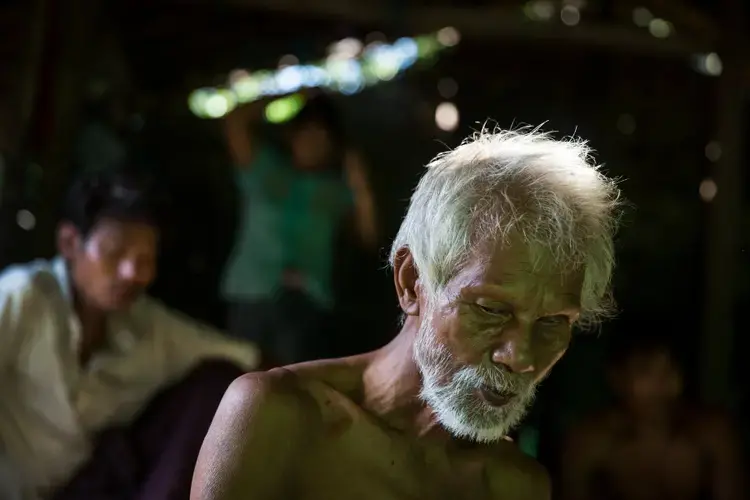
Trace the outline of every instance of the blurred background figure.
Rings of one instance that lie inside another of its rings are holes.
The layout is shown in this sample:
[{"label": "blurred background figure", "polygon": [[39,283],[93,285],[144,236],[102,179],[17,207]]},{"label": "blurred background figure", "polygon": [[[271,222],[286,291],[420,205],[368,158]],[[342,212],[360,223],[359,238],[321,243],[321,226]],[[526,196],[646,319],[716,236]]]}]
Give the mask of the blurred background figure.
[{"label": "blurred background figure", "polygon": [[241,195],[242,211],[237,241],[224,274],[223,293],[230,306],[228,326],[232,334],[255,342],[274,363],[287,364],[334,356],[335,352],[331,311],[334,304],[334,269],[335,245],[343,222],[353,225],[361,244],[373,252],[377,241],[374,199],[361,158],[347,144],[339,117],[327,96],[319,95],[306,102],[298,114],[278,130],[261,129],[265,101],[260,101],[235,111],[226,118],[226,135],[231,157],[237,169],[237,184]]},{"label": "blurred background figure", "polygon": [[723,412],[708,409],[685,398],[682,370],[668,341],[658,332],[649,331],[650,335],[636,332],[614,348],[609,368],[610,381],[616,397],[616,404],[605,410],[585,418],[570,432],[561,458],[563,497],[570,500],[617,499],[626,500],[667,499],[745,499],[745,474],[747,467],[742,457],[741,446],[736,430]]},{"label": "blurred background figure", "polygon": [[259,365],[259,353],[252,344],[229,339],[216,331],[170,310],[144,293],[156,275],[160,232],[168,205],[149,180],[125,171],[90,174],[79,179],[69,191],[57,235],[58,257],[10,266],[0,276],[0,369],[3,374],[0,392],[0,472],[9,494],[22,493],[25,498],[48,497],[60,500],[105,499],[116,493],[126,498],[165,499],[186,498],[199,447],[223,392],[235,377]]}]

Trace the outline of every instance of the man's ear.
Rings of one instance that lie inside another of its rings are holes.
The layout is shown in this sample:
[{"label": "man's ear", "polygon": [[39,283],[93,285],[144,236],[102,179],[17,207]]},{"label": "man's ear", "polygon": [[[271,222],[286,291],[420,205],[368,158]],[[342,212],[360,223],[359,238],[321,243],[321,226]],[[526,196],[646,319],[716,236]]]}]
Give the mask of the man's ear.
[{"label": "man's ear", "polygon": [[413,316],[418,316],[420,312],[420,299],[419,295],[420,289],[418,271],[416,267],[410,250],[406,247],[402,247],[397,251],[394,261],[394,282],[400,306],[406,315]]},{"label": "man's ear", "polygon": [[57,235],[57,244],[58,252],[66,259],[72,259],[79,250],[82,244],[82,239],[79,231],[74,225],[68,222],[63,222],[58,226]]}]

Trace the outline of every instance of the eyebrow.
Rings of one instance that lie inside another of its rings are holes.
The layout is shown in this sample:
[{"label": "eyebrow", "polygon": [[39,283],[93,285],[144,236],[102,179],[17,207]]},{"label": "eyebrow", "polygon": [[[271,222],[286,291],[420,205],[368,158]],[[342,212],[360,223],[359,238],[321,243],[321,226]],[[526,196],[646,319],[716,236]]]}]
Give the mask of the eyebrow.
[{"label": "eyebrow", "polygon": [[[496,295],[504,301],[510,301],[515,296],[508,289],[501,284],[496,282],[496,283],[476,285],[468,285],[460,289],[458,297],[476,297],[488,292],[491,294]],[[581,298],[578,294],[567,292],[563,292],[557,295],[564,299],[561,310],[574,309],[581,309]]]},{"label": "eyebrow", "polygon": [[470,284],[462,287],[459,291],[459,296],[472,295],[480,295],[486,292],[495,293],[499,293],[504,295],[508,293],[501,283],[483,284]]},{"label": "eyebrow", "polygon": [[581,299],[580,295],[566,292],[561,294],[561,297],[568,299],[571,306],[580,307],[581,307]]}]

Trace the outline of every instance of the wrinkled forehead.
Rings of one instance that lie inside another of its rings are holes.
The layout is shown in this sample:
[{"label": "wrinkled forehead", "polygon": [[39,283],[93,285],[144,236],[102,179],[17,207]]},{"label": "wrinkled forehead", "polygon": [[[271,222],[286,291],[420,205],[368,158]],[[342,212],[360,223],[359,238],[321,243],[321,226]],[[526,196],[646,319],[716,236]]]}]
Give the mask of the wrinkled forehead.
[{"label": "wrinkled forehead", "polygon": [[459,271],[453,281],[457,288],[492,286],[499,288],[519,302],[548,304],[553,307],[580,307],[580,301],[584,275],[582,269],[569,269],[552,257],[552,251],[548,255],[521,243],[502,245],[482,245]]}]

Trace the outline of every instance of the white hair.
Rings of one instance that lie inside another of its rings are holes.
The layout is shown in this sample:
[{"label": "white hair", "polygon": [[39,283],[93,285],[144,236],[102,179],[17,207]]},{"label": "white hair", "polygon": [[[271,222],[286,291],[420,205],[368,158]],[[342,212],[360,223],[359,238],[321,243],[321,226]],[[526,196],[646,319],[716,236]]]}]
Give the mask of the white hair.
[{"label": "white hair", "polygon": [[609,287],[614,264],[613,236],[616,227],[619,192],[616,181],[603,175],[591,157],[591,150],[583,140],[576,138],[555,141],[536,127],[510,131],[483,131],[468,139],[457,148],[439,155],[429,164],[412,197],[408,210],[392,246],[390,261],[392,266],[399,249],[407,247],[410,251],[429,300],[437,298],[447,284],[485,242],[507,244],[511,235],[520,236],[529,249],[534,265],[555,265],[557,269],[582,271],[584,276],[581,294],[581,322],[591,323],[611,310]]}]

